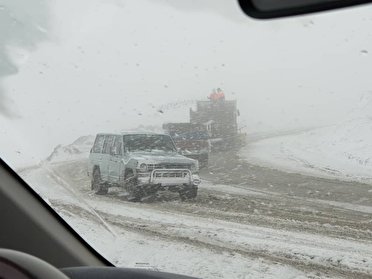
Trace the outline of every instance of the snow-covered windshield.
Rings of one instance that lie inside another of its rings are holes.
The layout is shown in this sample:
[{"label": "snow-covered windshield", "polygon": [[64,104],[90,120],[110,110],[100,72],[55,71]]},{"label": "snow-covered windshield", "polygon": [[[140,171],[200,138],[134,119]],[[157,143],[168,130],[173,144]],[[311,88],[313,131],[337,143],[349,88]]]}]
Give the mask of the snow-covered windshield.
[{"label": "snow-covered windshield", "polygon": [[137,134],[132,135],[123,135],[124,141],[124,145],[125,149],[129,152],[139,152],[143,151],[148,152],[159,151],[172,152],[176,152],[176,149],[170,137],[166,135],[155,135]]},{"label": "snow-covered windshield", "polygon": [[205,278],[263,279],[281,278],[322,279],[324,278],[372,278],[372,6],[367,5],[349,9],[274,20],[254,20],[244,14],[235,0],[0,0],[0,156],[64,218],[91,245],[114,264],[121,267],[153,269]]}]

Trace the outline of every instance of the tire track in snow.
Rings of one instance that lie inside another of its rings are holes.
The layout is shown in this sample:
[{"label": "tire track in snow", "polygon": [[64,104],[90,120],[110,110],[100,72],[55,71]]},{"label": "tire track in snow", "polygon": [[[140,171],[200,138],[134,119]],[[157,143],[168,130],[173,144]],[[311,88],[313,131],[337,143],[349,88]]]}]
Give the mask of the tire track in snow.
[{"label": "tire track in snow", "polygon": [[[331,274],[338,277],[353,278],[368,278],[371,274],[356,269],[342,263],[342,259],[324,258],[322,263],[314,261],[311,254],[300,251],[292,251],[288,253],[281,251],[271,251],[254,247],[238,245],[232,241],[213,241],[214,235],[207,235],[206,230],[202,230],[202,237],[195,238],[183,234],[168,222],[160,222],[161,226],[155,222],[151,222],[151,218],[139,218],[122,214],[117,215],[110,211],[100,209],[96,204],[107,203],[108,208],[130,209],[145,213],[149,211],[177,217],[180,220],[194,217],[196,223],[202,218],[214,222],[222,222],[227,220],[232,224],[259,224],[260,229],[271,228],[285,229],[284,233],[294,230],[309,233],[322,237],[332,231],[336,231],[333,236],[346,239],[352,238],[357,239],[361,238],[367,245],[371,239],[370,224],[366,222],[370,215],[362,216],[352,211],[322,203],[317,203],[316,200],[307,201],[297,197],[287,197],[278,194],[262,193],[245,194],[231,193],[232,187],[225,191],[220,188],[215,191],[212,186],[200,191],[200,196],[193,202],[183,203],[178,201],[174,196],[164,202],[149,202],[137,204],[128,202],[116,193],[106,196],[94,196],[89,189],[87,177],[83,177],[84,171],[81,162],[70,164],[51,165],[55,170],[72,187],[85,195],[87,200],[106,221],[112,225],[157,237],[161,237],[170,241],[179,241],[216,250],[239,253],[248,257],[260,257],[275,262],[292,265],[307,271],[321,270],[325,274]],[[330,218],[336,219],[337,223],[328,225],[319,230],[319,225],[326,225]],[[196,229],[191,226],[183,227],[177,223],[178,229],[185,230]],[[363,259],[354,265],[363,267]],[[307,242],[309,248],[315,244]],[[337,250],[343,245],[332,247]],[[270,203],[275,205],[275,208],[269,207]],[[340,254],[348,251],[341,249]],[[370,272],[367,266],[364,271]],[[354,222],[352,215],[357,217]],[[289,225],[298,222],[296,226]],[[315,248],[325,248],[320,245]],[[282,227],[276,225],[280,222]],[[61,204],[61,209],[66,205]],[[194,235],[198,235],[198,233],[194,231]],[[271,236],[267,236],[270,241]],[[292,222],[291,218],[296,221]]]},{"label": "tire track in snow", "polygon": [[[324,262],[323,264],[312,261],[313,256],[300,253],[293,253],[295,254],[277,252],[273,253],[266,249],[252,249],[233,243],[233,241],[226,243],[210,241],[206,237],[202,238],[193,237],[189,235],[179,234],[178,230],[183,228],[179,225],[162,224],[157,221],[152,222],[147,219],[142,220],[121,215],[110,214],[104,211],[96,210],[110,225],[129,231],[145,235],[154,238],[159,238],[165,241],[170,241],[192,245],[196,247],[209,249],[215,252],[222,253],[239,254],[246,257],[253,258],[261,258],[268,261],[292,266],[304,272],[312,272],[317,271],[318,275],[323,274],[323,276],[334,276],[338,278],[359,278],[363,279],[372,277],[370,273],[362,272],[343,265],[339,262],[329,260]],[[86,218],[93,215],[84,209],[70,204],[66,205],[58,201],[53,201],[53,204],[62,210],[66,210],[82,217]],[[185,226],[181,226],[185,229],[189,229],[191,227]],[[194,229],[201,229],[196,226]]]},{"label": "tire track in snow", "polygon": [[[259,191],[241,186],[231,185],[212,185],[208,183],[207,187],[200,186],[199,195],[195,201],[185,202],[180,202],[177,194],[168,193],[160,199],[145,201],[143,206],[150,206],[162,211],[190,213],[200,216],[233,221],[240,223],[254,224],[270,228],[284,229],[298,231],[303,231],[341,238],[362,241],[370,241],[372,237],[372,214],[362,214],[358,211],[354,211],[326,203],[324,200],[309,199],[264,191]],[[69,164],[56,164],[51,167],[74,187],[91,199],[97,197],[90,191],[89,180],[85,173],[84,162],[79,161]],[[126,203],[126,196],[122,196],[119,192],[114,192],[105,197],[101,195],[99,198],[105,200],[118,200]]]}]

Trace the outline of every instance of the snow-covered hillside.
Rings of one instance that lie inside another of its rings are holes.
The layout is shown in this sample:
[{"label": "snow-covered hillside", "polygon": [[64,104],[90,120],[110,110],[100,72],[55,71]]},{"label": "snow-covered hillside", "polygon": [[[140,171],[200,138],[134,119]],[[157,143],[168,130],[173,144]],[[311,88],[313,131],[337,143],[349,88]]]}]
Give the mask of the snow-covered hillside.
[{"label": "snow-covered hillside", "polygon": [[77,139],[72,143],[66,146],[58,145],[55,147],[53,151],[46,159],[49,162],[56,162],[76,160],[87,158],[92,147],[94,142],[94,136],[89,135],[87,136],[82,136]]},{"label": "snow-covered hillside", "polygon": [[315,129],[305,132],[289,135],[274,137],[258,141],[250,145],[242,152],[249,161],[276,168],[294,172],[302,172],[317,175],[329,175],[343,179],[354,180],[372,183],[372,98],[370,94],[362,97],[359,104],[348,116],[348,120],[343,121],[336,125]]},{"label": "snow-covered hillside", "polygon": [[329,175],[341,178],[368,182],[372,182],[372,118],[366,117],[362,118],[358,118],[333,126],[325,127],[293,135],[282,136],[261,140],[250,145],[243,151],[248,160],[271,166],[289,171],[299,172],[303,172],[316,175]]}]

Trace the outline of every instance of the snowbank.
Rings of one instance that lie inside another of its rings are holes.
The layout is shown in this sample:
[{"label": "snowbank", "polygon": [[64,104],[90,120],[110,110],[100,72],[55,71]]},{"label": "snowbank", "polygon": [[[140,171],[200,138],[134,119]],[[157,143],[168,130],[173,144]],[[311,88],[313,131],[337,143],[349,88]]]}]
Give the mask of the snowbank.
[{"label": "snowbank", "polygon": [[46,159],[46,161],[51,162],[63,162],[88,158],[90,150],[93,145],[95,137],[93,136],[90,135],[86,136],[82,136],[77,139],[72,143],[68,145],[64,146],[60,145],[56,146],[53,151]]},{"label": "snowbank", "polygon": [[242,155],[252,162],[292,172],[298,172],[320,176],[330,176],[348,180],[354,180],[368,183],[372,183],[372,117],[359,117],[337,125],[316,129],[310,131],[292,135],[281,136],[258,141],[248,146],[242,151]]}]

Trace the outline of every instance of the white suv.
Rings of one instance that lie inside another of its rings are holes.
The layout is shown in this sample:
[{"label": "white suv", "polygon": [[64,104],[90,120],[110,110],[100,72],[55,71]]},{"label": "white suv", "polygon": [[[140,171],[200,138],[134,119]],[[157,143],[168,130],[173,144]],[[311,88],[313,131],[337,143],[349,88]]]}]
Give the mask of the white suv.
[{"label": "white suv", "polygon": [[200,179],[198,174],[199,168],[197,161],[183,156],[179,154],[172,139],[169,135],[150,133],[135,133],[105,134],[101,133],[96,136],[95,141],[90,153],[89,160],[88,174],[91,178],[91,188],[98,194],[106,194],[109,187],[124,187],[130,194],[131,200],[141,200],[142,197],[153,194],[160,190],[167,190],[179,192],[181,199],[190,199],[196,197]]}]

